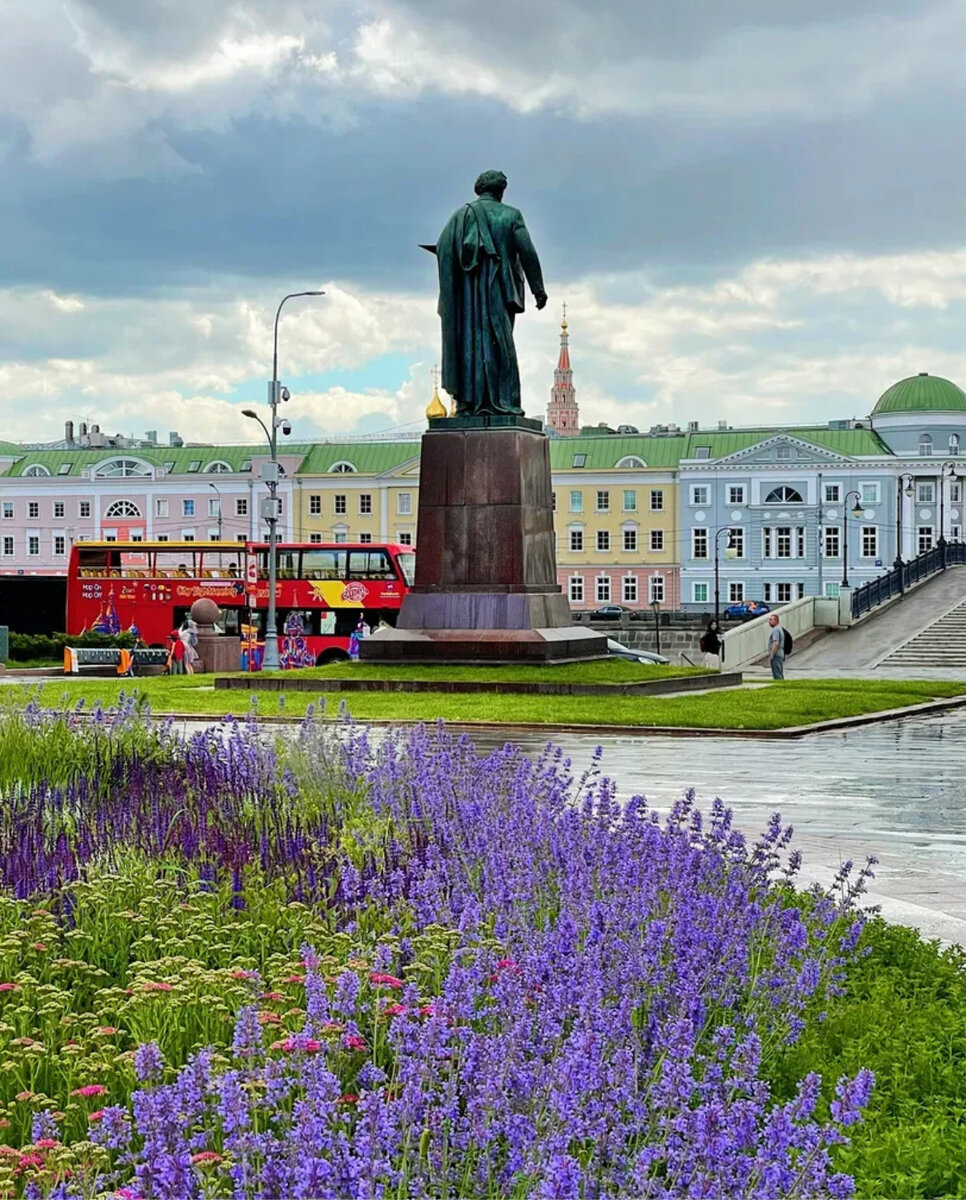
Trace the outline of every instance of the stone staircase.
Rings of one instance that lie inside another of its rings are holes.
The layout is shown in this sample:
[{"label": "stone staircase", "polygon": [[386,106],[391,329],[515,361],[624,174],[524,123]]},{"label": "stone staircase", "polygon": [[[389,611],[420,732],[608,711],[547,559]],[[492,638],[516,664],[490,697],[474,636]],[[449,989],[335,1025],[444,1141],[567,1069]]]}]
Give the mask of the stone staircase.
[{"label": "stone staircase", "polygon": [[890,668],[919,668],[961,670],[966,669],[966,600],[962,600],[885,656],[874,666]]}]

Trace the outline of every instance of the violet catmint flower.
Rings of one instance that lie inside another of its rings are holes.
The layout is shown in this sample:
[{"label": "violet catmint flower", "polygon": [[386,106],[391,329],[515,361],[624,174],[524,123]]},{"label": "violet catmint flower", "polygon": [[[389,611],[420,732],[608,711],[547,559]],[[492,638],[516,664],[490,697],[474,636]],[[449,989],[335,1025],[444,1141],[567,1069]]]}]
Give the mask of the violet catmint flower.
[{"label": "violet catmint flower", "polygon": [[139,1081],[146,1082],[156,1079],[161,1075],[164,1065],[160,1047],[154,1042],[140,1044],[135,1051],[134,1062],[136,1074]]}]

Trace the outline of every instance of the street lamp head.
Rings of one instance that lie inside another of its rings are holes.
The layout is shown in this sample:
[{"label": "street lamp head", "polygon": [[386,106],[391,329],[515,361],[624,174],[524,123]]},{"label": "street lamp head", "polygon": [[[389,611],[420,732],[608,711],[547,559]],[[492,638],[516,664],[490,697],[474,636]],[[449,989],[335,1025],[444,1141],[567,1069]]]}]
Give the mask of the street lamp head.
[{"label": "street lamp head", "polygon": [[861,519],[864,515],[864,510],[858,502],[851,510],[851,516],[855,519]]},{"label": "street lamp head", "polygon": [[258,419],[257,413],[251,409],[241,409],[241,414],[247,418],[252,419]]}]

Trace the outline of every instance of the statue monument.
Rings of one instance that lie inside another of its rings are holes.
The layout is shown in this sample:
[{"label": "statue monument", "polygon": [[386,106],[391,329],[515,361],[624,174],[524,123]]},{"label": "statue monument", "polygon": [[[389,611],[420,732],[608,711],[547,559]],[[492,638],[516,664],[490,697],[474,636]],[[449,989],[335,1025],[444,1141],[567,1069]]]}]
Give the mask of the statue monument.
[{"label": "statue monument", "polygon": [[568,601],[557,584],[549,448],[541,422],[524,417],[513,332],[516,315],[524,311],[526,283],[541,310],[547,302],[539,260],[521,213],[501,200],[508,182],[501,171],[484,171],[474,184],[477,198],[452,213],[435,245],[422,247],[436,254],[439,277],[438,309],[442,330],[442,385],[455,401],[454,416],[430,416],[421,447],[415,583],[401,605],[397,627],[379,631],[360,643],[360,656],[368,661],[486,663],[567,661],[607,655],[605,636],[573,623]]},{"label": "statue monument", "polygon": [[462,206],[449,218],[435,247],[440,286],[438,310],[442,327],[442,385],[455,402],[457,416],[522,415],[519,374],[513,336],[515,316],[525,310],[525,281],[533,293],[538,311],[547,304],[539,260],[520,211],[502,202],[508,179],[501,171],[484,171],[475,182],[476,200]]}]

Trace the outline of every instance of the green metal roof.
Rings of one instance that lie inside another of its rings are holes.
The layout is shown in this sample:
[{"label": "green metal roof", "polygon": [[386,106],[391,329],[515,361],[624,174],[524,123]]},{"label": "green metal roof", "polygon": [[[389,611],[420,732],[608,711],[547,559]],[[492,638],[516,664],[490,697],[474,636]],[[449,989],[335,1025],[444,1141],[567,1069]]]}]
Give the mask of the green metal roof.
[{"label": "green metal roof", "polygon": [[709,459],[715,459],[734,454],[781,434],[846,456],[891,455],[891,451],[873,430],[862,428],[847,429],[809,428],[771,428],[752,430],[739,430],[699,432],[688,435],[689,446],[683,458],[697,458],[698,447],[710,447]]},{"label": "green metal roof", "polygon": [[920,412],[966,411],[966,393],[949,380],[923,372],[895,383],[882,394],[875,406],[873,416],[891,413]]},{"label": "green metal roof", "polygon": [[[205,468],[215,462],[225,463],[235,472],[239,472],[244,461],[251,460],[253,456],[265,456],[268,452],[267,441],[252,444],[211,446],[160,447],[152,450],[153,458],[162,463],[173,463],[170,474],[205,473]],[[311,448],[309,443],[287,443],[280,439],[278,446],[278,456],[292,455],[302,456]],[[201,462],[197,472],[188,472],[192,462]],[[118,450],[118,456],[124,453]],[[138,454],[132,450],[131,455]]]},{"label": "green metal roof", "polygon": [[[205,474],[205,468],[215,462],[224,462],[235,472],[240,471],[242,462],[253,457],[267,455],[267,444],[256,443],[243,445],[130,448],[106,447],[99,448],[31,450],[20,447],[14,447],[20,458],[8,469],[7,477],[19,477],[34,464],[46,467],[52,477],[77,478],[83,470],[110,459],[125,458],[139,460],[159,468],[171,463],[170,474]],[[278,450],[280,456],[292,455],[303,456],[312,448],[309,443],[280,444]],[[71,470],[61,476],[60,469],[63,464],[71,464]],[[200,463],[197,472],[190,472],[189,468],[192,462]]]},{"label": "green metal roof", "polygon": [[551,468],[555,471],[573,470],[575,455],[585,455],[585,462],[578,468],[590,471],[614,469],[622,458],[633,456],[643,459],[649,468],[668,469],[676,467],[688,442],[688,435],[651,436],[647,435],[627,436],[598,435],[552,439],[550,443]]},{"label": "green metal roof", "polygon": [[318,444],[311,446],[298,471],[299,475],[327,475],[336,463],[347,462],[353,465],[358,473],[370,475],[382,474],[420,456],[420,443],[416,441],[369,441],[356,443],[343,442]]}]

